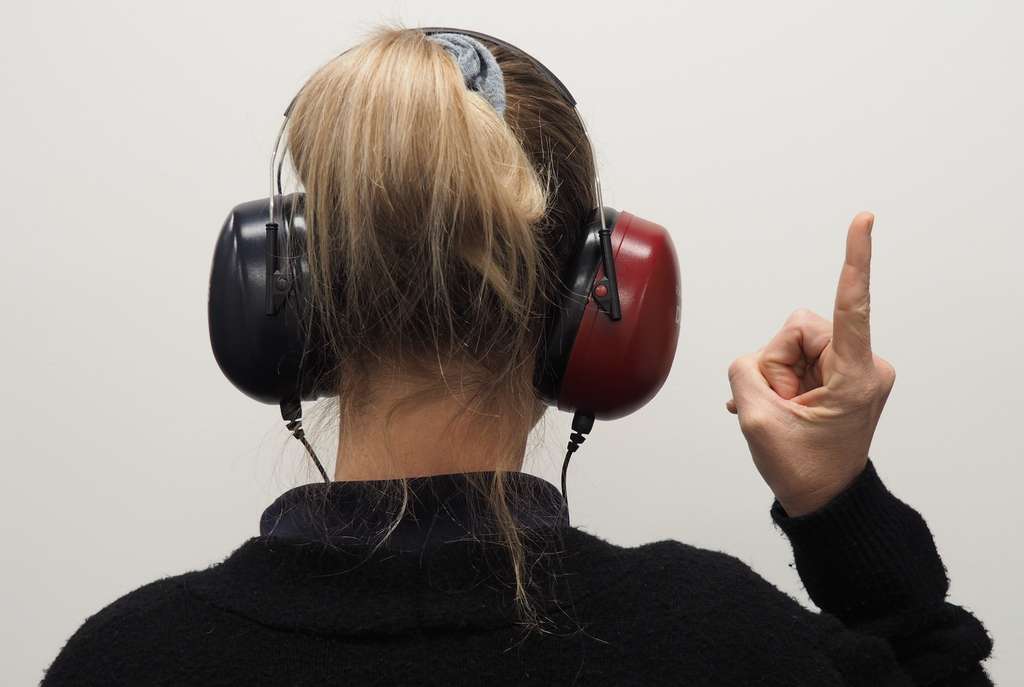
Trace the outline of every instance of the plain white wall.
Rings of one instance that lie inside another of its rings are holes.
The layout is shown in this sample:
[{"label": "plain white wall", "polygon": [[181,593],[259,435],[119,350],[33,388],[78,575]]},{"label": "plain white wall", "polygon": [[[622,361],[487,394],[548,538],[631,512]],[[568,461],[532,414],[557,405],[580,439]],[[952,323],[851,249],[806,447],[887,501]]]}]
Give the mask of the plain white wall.
[{"label": "plain white wall", "polygon": [[[32,684],[85,617],[144,582],[215,562],[256,531],[260,512],[282,489],[313,479],[300,449],[288,443],[275,409],[249,402],[221,377],[208,346],[205,303],[210,256],[218,228],[232,204],[265,194],[265,162],[283,108],[311,70],[382,21],[463,26],[506,37],[543,59],[572,88],[593,131],[609,202],[666,224],[677,242],[684,276],[683,332],[673,374],[659,398],[632,418],[596,427],[570,471],[574,522],[623,545],[670,537],[733,553],[806,603],[786,542],[769,521],[770,494],[755,472],[734,418],[725,412],[729,360],[766,342],[791,310],[804,305],[829,315],[848,220],[860,209],[875,210],[874,342],[900,373],[871,454],[890,487],[927,517],[952,578],[952,598],[980,615],[997,641],[989,671],[1003,685],[1024,681],[1022,604],[1021,428],[1024,333],[1021,274],[1024,167],[1023,11],[1015,2],[634,2],[627,3],[335,2],[7,3],[0,58],[4,152],[2,165],[2,416],[0,640],[4,684]],[[530,470],[555,480],[569,417],[552,414]]]}]

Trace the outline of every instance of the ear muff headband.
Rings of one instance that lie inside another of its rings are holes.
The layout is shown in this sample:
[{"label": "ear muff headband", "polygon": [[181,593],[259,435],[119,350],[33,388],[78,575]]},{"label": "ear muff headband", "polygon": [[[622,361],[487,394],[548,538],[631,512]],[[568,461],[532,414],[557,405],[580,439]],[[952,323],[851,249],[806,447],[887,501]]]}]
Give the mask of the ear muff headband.
[{"label": "ear muff headband", "polygon": [[[465,35],[480,41],[489,42],[520,56],[530,62],[534,67],[555,89],[563,99],[576,114],[585,133],[588,131],[577,109],[577,101],[566,86],[548,67],[525,51],[506,41],[480,32],[446,27],[426,27],[418,30],[429,36],[437,34],[450,33]],[[305,87],[305,83],[291,100],[283,113],[283,120],[276,137],[271,159],[271,187],[270,196],[273,200],[275,184],[277,195],[282,194],[281,174],[283,165],[283,159],[278,163],[278,152],[289,118],[294,106]],[[595,175],[597,186],[598,206],[602,205],[600,183],[595,166]],[[275,221],[273,214],[274,208],[272,199],[269,222]],[[347,50],[340,53],[337,57],[345,54]]]},{"label": "ear muff headband", "polygon": [[[444,27],[425,27],[418,30],[429,36],[437,34],[448,33],[460,34],[501,47],[530,61],[535,68],[541,73],[544,78],[550,82],[569,106],[575,110],[577,102],[569,90],[557,76],[539,60],[520,48],[508,42],[490,35],[476,31]],[[284,112],[285,117],[289,116],[302,89],[295,95]],[[337,56],[343,55],[348,51],[344,51]]]}]

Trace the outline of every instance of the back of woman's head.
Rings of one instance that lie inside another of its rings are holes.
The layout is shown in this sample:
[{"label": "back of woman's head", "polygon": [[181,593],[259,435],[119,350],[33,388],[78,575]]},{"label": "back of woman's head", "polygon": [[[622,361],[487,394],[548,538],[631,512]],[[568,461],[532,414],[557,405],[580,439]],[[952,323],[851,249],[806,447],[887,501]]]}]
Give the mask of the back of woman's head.
[{"label": "back of woman's head", "polygon": [[305,85],[292,110],[288,147],[305,193],[314,312],[324,333],[330,359],[343,361],[335,372],[343,406],[352,408],[376,373],[395,370],[445,385],[445,367],[457,363],[459,391],[481,409],[521,410],[533,415],[532,372],[545,309],[558,284],[557,277],[588,213],[594,206],[592,157],[586,135],[572,108],[528,58],[498,46],[488,45],[503,71],[507,104],[503,117],[481,95],[466,88],[461,70],[443,47],[418,30],[384,30],[320,68]]},{"label": "back of woman's head", "polygon": [[[400,407],[412,409],[428,399],[454,400],[461,411],[445,431],[454,444],[479,454],[478,466],[489,461],[495,472],[474,474],[466,485],[488,497],[489,507],[478,516],[496,524],[497,539],[508,551],[514,591],[521,617],[531,626],[536,620],[529,592],[527,539],[513,520],[514,500],[532,497],[506,488],[505,475],[521,461],[525,438],[538,416],[539,404],[533,390],[533,369],[548,304],[560,285],[558,276],[595,204],[593,160],[588,140],[574,109],[530,59],[501,46],[487,45],[504,75],[505,103],[503,116],[482,96],[466,87],[463,72],[446,50],[419,30],[384,30],[320,68],[305,85],[292,110],[288,140],[291,157],[306,194],[305,213],[313,316],[327,348],[326,358],[341,361],[331,373],[340,396],[342,425],[379,427],[375,414],[387,413],[381,444],[388,445],[387,428]],[[405,480],[389,502],[398,522],[410,495]]]}]

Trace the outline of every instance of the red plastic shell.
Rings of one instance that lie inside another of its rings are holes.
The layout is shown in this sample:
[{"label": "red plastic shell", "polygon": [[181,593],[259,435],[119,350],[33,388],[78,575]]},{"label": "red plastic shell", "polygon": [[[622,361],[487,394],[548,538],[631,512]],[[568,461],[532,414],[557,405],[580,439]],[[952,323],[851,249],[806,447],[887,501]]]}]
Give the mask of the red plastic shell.
[{"label": "red plastic shell", "polygon": [[[642,407],[659,391],[669,374],[677,347],[680,319],[679,271],[677,258],[670,236],[664,227],[625,212],[620,212],[612,236],[622,318],[616,322],[599,309],[592,296],[587,303],[560,388],[558,407],[563,410],[588,412],[601,421],[620,418]],[[599,268],[594,283],[604,278],[603,268]]]}]

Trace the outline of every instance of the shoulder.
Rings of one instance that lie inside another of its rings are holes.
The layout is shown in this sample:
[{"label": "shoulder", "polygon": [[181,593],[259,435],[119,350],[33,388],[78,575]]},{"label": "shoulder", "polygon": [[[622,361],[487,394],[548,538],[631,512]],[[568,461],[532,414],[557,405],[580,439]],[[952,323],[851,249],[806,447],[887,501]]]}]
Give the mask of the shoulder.
[{"label": "shoulder", "polygon": [[134,684],[145,681],[144,675],[152,675],[154,667],[160,673],[160,663],[174,664],[171,654],[184,642],[188,642],[186,628],[193,628],[214,610],[190,594],[187,588],[189,582],[204,575],[206,571],[197,571],[161,579],[145,585],[123,596],[88,618],[67,641],[46,673],[42,683],[43,687],[62,685],[89,685]]},{"label": "shoulder", "polygon": [[723,552],[695,547],[675,540],[663,540],[630,547],[615,545],[575,528],[567,541],[569,549],[582,549],[590,554],[584,559],[589,567],[600,574],[604,571],[630,571],[624,582],[643,582],[643,586],[649,588],[655,584],[670,584],[691,595],[705,592],[722,593],[733,590],[742,589],[754,594],[772,597],[779,596],[797,603],[759,575],[739,558]]},{"label": "shoulder", "polygon": [[739,558],[724,552],[700,548],[672,540],[664,540],[637,547],[631,550],[641,560],[640,567],[646,578],[646,586],[655,587],[663,594],[673,599],[678,607],[685,607],[700,611],[728,611],[729,617],[741,621],[742,627],[733,627],[722,614],[717,617],[729,626],[729,632],[752,628],[776,627],[784,625],[791,630],[797,623],[813,633],[831,626],[830,620],[803,606],[798,601],[781,590]]},{"label": "shoulder", "polygon": [[686,655],[677,647],[704,646],[704,657],[716,665],[719,660],[726,664],[743,654],[747,669],[777,670],[779,657],[821,679],[815,684],[830,684],[835,677],[826,654],[830,637],[839,629],[834,619],[811,611],[770,583],[737,557],[717,551],[703,549],[672,540],[659,541],[633,547],[618,547],[588,535],[589,545],[603,552],[602,558],[628,562],[617,567],[623,574],[604,577],[608,563],[593,566],[599,576],[604,576],[601,590],[588,596],[582,603],[587,615],[605,626],[610,636],[629,638],[638,618],[642,618],[645,635],[644,644],[657,643],[660,655]]},{"label": "shoulder", "polygon": [[726,594],[739,595],[747,599],[774,600],[798,606],[797,602],[755,571],[745,562],[736,556],[720,551],[700,548],[673,540],[662,540],[633,548],[634,555],[642,560],[643,569],[657,581],[676,586],[684,586],[692,594]]}]

